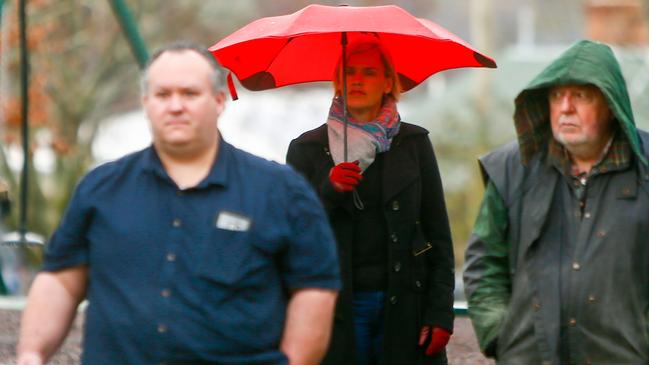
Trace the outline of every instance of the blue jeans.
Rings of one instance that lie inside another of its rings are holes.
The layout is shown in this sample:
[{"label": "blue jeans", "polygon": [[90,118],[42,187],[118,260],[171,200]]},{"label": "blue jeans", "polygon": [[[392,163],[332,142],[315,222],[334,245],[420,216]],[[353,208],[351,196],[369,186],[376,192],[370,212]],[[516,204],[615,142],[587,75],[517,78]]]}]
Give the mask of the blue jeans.
[{"label": "blue jeans", "polygon": [[352,301],[357,360],[357,365],[374,365],[378,364],[381,355],[384,331],[384,317],[385,293],[381,291],[370,291],[366,292],[355,292]]}]

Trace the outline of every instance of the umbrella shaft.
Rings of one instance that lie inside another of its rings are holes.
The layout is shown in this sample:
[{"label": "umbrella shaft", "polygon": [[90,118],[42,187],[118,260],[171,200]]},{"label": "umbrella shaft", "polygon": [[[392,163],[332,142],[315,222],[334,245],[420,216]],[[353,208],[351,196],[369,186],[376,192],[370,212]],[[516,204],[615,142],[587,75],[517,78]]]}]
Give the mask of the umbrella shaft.
[{"label": "umbrella shaft", "polygon": [[343,140],[344,162],[348,161],[347,134],[348,122],[347,99],[346,66],[346,56],[347,36],[347,32],[342,32],[341,36],[342,56],[341,70],[342,74],[342,80],[343,116],[344,127],[343,130]]}]

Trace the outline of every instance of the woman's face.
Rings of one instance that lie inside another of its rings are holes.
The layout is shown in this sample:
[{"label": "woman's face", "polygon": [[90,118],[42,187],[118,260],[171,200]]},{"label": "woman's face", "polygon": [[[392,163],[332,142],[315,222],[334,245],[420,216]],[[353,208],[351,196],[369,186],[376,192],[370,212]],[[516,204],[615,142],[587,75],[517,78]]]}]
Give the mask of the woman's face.
[{"label": "woman's face", "polygon": [[380,111],[382,103],[383,96],[391,91],[393,83],[392,78],[386,76],[386,70],[381,59],[380,52],[376,49],[371,49],[364,52],[351,54],[348,59],[346,68],[347,96],[347,103],[349,112],[353,115],[368,115],[372,118],[376,117]]}]

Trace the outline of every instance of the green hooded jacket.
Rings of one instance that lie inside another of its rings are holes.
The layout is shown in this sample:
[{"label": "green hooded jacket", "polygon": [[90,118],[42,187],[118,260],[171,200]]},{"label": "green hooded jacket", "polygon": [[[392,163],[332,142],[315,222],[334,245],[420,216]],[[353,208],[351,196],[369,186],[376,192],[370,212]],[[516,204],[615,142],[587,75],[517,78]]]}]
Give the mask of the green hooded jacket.
[{"label": "green hooded jacket", "polygon": [[[500,355],[499,364],[560,364],[557,323],[564,300],[581,301],[581,295],[606,300],[622,296],[624,305],[638,308],[619,314],[620,330],[616,332],[592,319],[597,311],[587,312],[591,307],[583,305],[583,317],[590,320],[575,322],[576,338],[585,340],[571,343],[569,347],[582,363],[624,364],[647,363],[649,359],[649,334],[646,329],[646,311],[649,306],[649,251],[648,230],[640,227],[649,225],[649,174],[647,170],[646,134],[636,129],[625,82],[618,63],[609,46],[589,41],[580,41],[571,47],[539,74],[515,99],[514,123],[518,136],[517,140],[493,151],[479,159],[487,189],[466,252],[464,279],[470,314],[481,349],[489,356]],[[559,171],[546,163],[548,143],[552,138],[547,97],[548,89],[553,86],[594,84],[602,91],[630,149],[633,167],[611,179],[611,186],[627,193],[628,201],[615,200],[606,195],[598,198],[611,206],[596,212],[591,234],[579,236],[581,240],[593,246],[602,241],[624,252],[634,252],[632,266],[646,268],[615,275],[625,282],[638,283],[629,292],[637,295],[616,292],[615,288],[605,291],[598,275],[619,264],[612,262],[614,255],[606,250],[590,253],[588,260],[601,264],[600,271],[590,272],[591,266],[585,262],[581,266],[579,287],[583,289],[572,298],[555,299],[558,288],[550,287],[554,281],[540,274],[547,268],[555,268],[558,264],[539,257],[539,245],[562,240],[548,233],[547,223],[557,219],[549,218],[556,186],[561,180]],[[633,217],[614,225],[620,209],[625,210]],[[606,342],[606,351],[593,350],[595,340]],[[632,201],[630,209],[622,204]],[[621,233],[607,235],[608,230]],[[616,305],[609,308],[614,313]]]}]

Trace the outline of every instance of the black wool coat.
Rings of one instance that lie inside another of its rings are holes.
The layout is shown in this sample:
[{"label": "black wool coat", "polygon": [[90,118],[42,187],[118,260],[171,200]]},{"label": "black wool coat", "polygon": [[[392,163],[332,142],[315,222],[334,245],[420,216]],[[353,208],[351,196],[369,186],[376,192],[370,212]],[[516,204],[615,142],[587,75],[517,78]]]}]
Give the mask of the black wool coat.
[{"label": "black wool coat", "polygon": [[[381,173],[383,209],[388,234],[387,253],[388,279],[386,293],[385,327],[383,365],[447,364],[445,352],[431,358],[424,356],[422,348],[417,345],[421,325],[440,326],[452,332],[453,320],[454,256],[442,185],[434,152],[426,129],[402,122],[399,133],[393,139],[390,150],[384,153]],[[327,124],[299,136],[290,143],[287,156],[287,163],[303,174],[317,191],[325,207],[337,240],[343,285],[336,307],[333,333],[329,350],[322,364],[355,365],[354,339],[352,315],[352,256],[351,248],[353,236],[352,217],[354,207],[351,193],[337,193],[328,180],[329,171],[334,165],[328,146]]]}]

